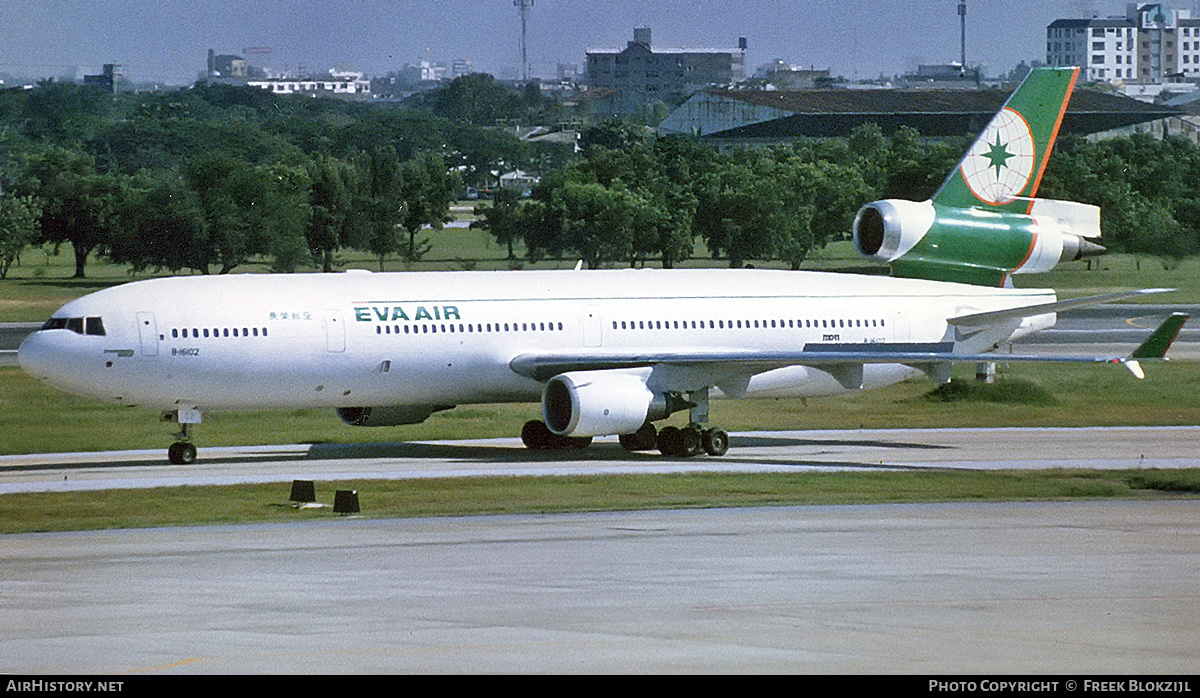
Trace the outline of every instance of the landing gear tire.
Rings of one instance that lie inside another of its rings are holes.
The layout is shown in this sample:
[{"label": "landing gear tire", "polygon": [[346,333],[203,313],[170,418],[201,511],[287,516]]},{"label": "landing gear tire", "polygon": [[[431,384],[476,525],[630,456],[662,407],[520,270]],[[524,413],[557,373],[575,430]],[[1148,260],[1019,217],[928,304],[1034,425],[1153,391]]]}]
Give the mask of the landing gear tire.
[{"label": "landing gear tire", "polygon": [[552,432],[545,423],[540,420],[530,420],[522,427],[522,440],[525,446],[532,450],[559,450],[571,448],[576,449],[585,449],[592,443],[592,437],[571,437],[559,435]]},{"label": "landing gear tire", "polygon": [[521,435],[522,441],[526,447],[532,450],[542,450],[550,448],[550,440],[554,435],[549,429],[544,422],[537,420],[530,420],[523,426]]},{"label": "landing gear tire", "polygon": [[702,440],[702,446],[704,451],[711,456],[723,456],[728,451],[729,445],[729,438],[727,433],[722,429],[714,428],[703,431]]},{"label": "landing gear tire", "polygon": [[678,427],[672,426],[667,426],[658,431],[657,442],[658,449],[664,456],[674,456],[683,455],[680,448],[681,444],[680,431]]},{"label": "landing gear tire", "polygon": [[693,425],[680,430],[679,435],[679,447],[680,455],[687,457],[692,457],[698,455],[702,450],[702,438],[701,431]]},{"label": "landing gear tire", "polygon": [[634,434],[623,434],[618,437],[620,444],[625,450],[633,452],[654,450],[657,444],[657,430],[651,422],[646,422]]},{"label": "landing gear tire", "polygon": [[723,430],[718,428],[703,430],[693,425],[681,429],[673,426],[664,427],[659,433],[658,440],[658,448],[662,454],[668,456],[691,457],[696,456],[703,452],[711,456],[722,456],[728,451],[729,445],[728,434]]},{"label": "landing gear tire", "polygon": [[188,465],[194,463],[197,457],[197,450],[193,443],[187,442],[177,442],[168,447],[168,458],[171,463],[177,465]]}]

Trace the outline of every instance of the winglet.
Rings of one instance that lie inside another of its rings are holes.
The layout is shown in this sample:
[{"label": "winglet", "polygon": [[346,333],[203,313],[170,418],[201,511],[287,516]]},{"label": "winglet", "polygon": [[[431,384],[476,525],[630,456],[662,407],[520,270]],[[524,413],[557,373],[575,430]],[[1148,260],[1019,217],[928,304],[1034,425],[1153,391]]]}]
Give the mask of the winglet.
[{"label": "winglet", "polygon": [[1190,316],[1185,313],[1173,313],[1131,354],[1130,359],[1164,359],[1167,351],[1178,335],[1179,331]]},{"label": "winglet", "polygon": [[1166,360],[1165,354],[1177,337],[1180,330],[1190,316],[1184,313],[1175,313],[1170,316],[1126,359],[1119,361],[1139,379],[1144,379],[1145,375],[1140,365],[1140,360]]}]

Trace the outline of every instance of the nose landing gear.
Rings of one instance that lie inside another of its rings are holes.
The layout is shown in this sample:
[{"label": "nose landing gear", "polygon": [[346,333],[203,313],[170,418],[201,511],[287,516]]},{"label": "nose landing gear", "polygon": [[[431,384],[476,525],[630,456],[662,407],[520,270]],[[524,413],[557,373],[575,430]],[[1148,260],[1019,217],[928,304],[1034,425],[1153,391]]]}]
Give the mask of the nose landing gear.
[{"label": "nose landing gear", "polygon": [[197,450],[194,444],[189,441],[179,441],[171,445],[168,449],[168,458],[171,463],[177,465],[187,465],[195,462],[197,455]]},{"label": "nose landing gear", "polygon": [[189,425],[201,423],[201,412],[197,409],[181,409],[173,412],[164,412],[163,417],[164,421],[175,421],[179,423],[181,429],[174,437],[178,440],[169,447],[167,453],[169,462],[176,465],[188,465],[194,463],[197,457],[197,448],[191,441],[189,433]]}]

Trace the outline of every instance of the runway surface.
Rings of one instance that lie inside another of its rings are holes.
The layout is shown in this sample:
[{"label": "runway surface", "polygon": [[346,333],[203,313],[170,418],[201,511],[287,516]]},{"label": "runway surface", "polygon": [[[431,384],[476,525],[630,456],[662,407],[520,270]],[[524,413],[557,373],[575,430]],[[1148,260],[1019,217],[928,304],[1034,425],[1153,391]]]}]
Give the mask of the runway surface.
[{"label": "runway surface", "polygon": [[191,466],[168,465],[164,450],[0,456],[0,493],[272,482],[423,478],[470,476],[527,476],[701,472],[810,472],[822,470],[941,468],[970,469],[1200,467],[1200,427],[1101,428],[922,429],[760,432],[732,433],[730,451],[725,457],[665,458],[656,452],[628,453],[613,439],[597,439],[589,449],[546,452],[525,450],[519,439],[338,445],[313,445],[199,448],[199,461]]},{"label": "runway surface", "polygon": [[4,536],[0,566],[0,672],[83,674],[496,672],[501,673],[843,673],[990,674],[1193,674],[1200,663],[1200,504],[1182,501],[840,506],[372,521],[351,519],[314,523]]}]

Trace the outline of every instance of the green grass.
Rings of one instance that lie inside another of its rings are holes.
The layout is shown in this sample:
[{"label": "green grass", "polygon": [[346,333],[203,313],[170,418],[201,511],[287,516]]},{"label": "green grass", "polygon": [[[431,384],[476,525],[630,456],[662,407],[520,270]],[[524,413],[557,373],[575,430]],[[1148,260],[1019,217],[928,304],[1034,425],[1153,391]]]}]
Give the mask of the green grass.
[{"label": "green grass", "polygon": [[[955,375],[971,390],[1017,395],[993,399],[945,399],[928,395],[938,387],[928,380],[914,380],[877,390],[840,397],[811,399],[719,400],[712,404],[712,422],[732,431],[763,430],[1031,426],[1139,426],[1200,424],[1200,362],[1172,362],[1146,365],[1148,378],[1139,381],[1118,365],[999,365],[997,385],[977,389],[969,379],[970,367],[960,367]],[[165,448],[177,427],[159,421],[156,413],[111,405],[67,394],[41,384],[17,368],[0,368],[0,454]],[[308,443],[360,443],[514,437],[525,421],[540,416],[538,404],[467,405],[433,415],[423,424],[388,428],[351,427],[342,423],[330,409],[212,413],[194,430],[196,441],[202,446],[223,446]],[[670,420],[682,424],[687,416],[682,412]]]},{"label": "green grass", "polygon": [[975,402],[1023,405],[1044,407],[1059,404],[1058,400],[1042,386],[1027,380],[1015,378],[994,383],[985,383],[965,378],[954,378],[948,383],[940,385],[924,395],[925,399],[933,402],[952,403]]},{"label": "green grass", "polygon": [[[329,505],[337,488],[357,491],[363,518],[393,518],[694,508],[971,501],[976,502],[1127,498],[1146,499],[1193,497],[1200,492],[1200,469],[1180,470],[1074,471],[941,471],[766,474],[627,475],[578,477],[474,478],[391,481],[317,482],[317,500]],[[0,533],[308,521],[338,518],[331,508],[297,509],[286,501],[291,488],[286,482],[260,485],[0,495]]]}]

